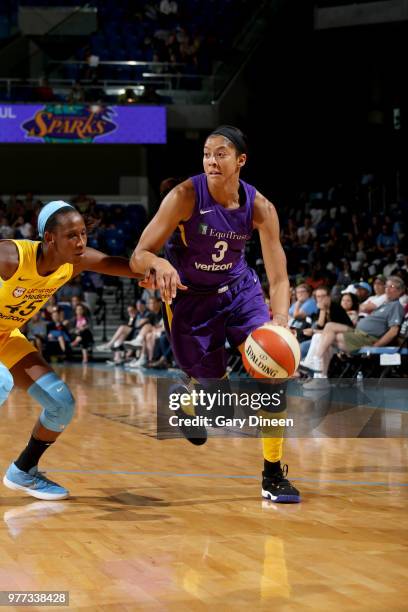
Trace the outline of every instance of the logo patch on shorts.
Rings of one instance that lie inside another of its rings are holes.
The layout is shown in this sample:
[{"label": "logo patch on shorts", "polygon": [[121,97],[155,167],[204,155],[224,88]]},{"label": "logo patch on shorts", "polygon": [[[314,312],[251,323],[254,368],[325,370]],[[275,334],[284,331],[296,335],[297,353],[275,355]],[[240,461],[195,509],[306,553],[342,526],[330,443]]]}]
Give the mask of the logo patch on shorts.
[{"label": "logo patch on shorts", "polygon": [[17,298],[21,297],[26,291],[26,289],[21,287],[16,287],[13,292],[13,296]]}]

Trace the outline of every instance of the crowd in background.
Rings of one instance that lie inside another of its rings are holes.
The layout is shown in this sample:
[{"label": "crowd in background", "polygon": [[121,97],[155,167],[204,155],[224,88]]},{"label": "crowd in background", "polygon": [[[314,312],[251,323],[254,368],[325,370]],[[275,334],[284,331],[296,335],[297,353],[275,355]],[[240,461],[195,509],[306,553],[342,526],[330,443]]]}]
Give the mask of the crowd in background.
[{"label": "crowd in background", "polygon": [[[398,297],[403,320],[408,311],[408,297],[405,289],[408,285],[408,254],[406,223],[407,206],[403,201],[381,214],[371,215],[361,200],[361,193],[353,196],[340,184],[323,193],[302,195],[295,204],[278,209],[281,225],[281,241],[287,257],[291,291],[290,323],[297,333],[305,363],[311,364],[308,354],[315,334],[323,331],[327,325],[336,323],[359,330],[363,318],[375,314],[387,301],[387,287],[400,283],[401,293]],[[47,307],[31,324],[42,327],[42,333],[35,334],[37,346],[47,355],[55,351],[65,357],[74,349],[81,349],[83,361],[87,361],[94,344],[92,333],[92,316],[98,311],[107,279],[96,273],[85,273],[59,291],[53,312]],[[142,295],[135,285],[135,297],[143,300],[128,306],[128,321],[117,335],[104,345],[104,350],[112,350],[112,358],[107,361],[115,365],[167,367],[173,363],[170,349],[159,313],[160,305],[153,295]],[[129,256],[147,221],[146,211],[139,205],[99,205],[95,199],[82,194],[70,199],[89,222],[88,245],[115,255]],[[22,238],[35,239],[37,217],[42,204],[31,192],[23,196],[0,197],[0,238]],[[260,277],[268,300],[268,285],[258,240],[255,235],[247,244],[246,257]],[[141,309],[151,318],[143,324],[144,332],[134,324],[141,318]],[[72,300],[79,300],[80,304],[72,304]]]}]

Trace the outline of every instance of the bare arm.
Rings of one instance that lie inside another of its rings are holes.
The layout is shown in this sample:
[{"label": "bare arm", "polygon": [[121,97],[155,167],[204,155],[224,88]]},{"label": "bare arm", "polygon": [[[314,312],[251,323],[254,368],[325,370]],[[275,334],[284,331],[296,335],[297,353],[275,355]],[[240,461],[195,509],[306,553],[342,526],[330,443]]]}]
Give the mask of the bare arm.
[{"label": "bare arm", "polygon": [[129,261],[125,257],[111,256],[89,247],[87,247],[80,263],[74,267],[73,273],[73,277],[84,271],[91,271],[113,276],[120,276],[134,278],[143,278],[145,274],[133,272],[129,265]]},{"label": "bare arm", "polygon": [[377,347],[386,346],[390,344],[397,336],[399,332],[400,327],[398,326],[393,326],[389,328],[389,329],[384,335],[375,342],[372,346]]},{"label": "bare arm", "polygon": [[317,325],[321,328],[323,328],[325,326],[327,318],[327,312],[325,308],[321,308],[319,311],[318,320],[317,318],[316,325]]},{"label": "bare arm", "polygon": [[18,250],[15,244],[10,240],[0,240],[0,277],[4,280],[8,280],[14,275],[18,268],[19,262],[19,255]]},{"label": "bare arm", "polygon": [[378,306],[374,303],[370,301],[367,301],[367,302],[360,305],[359,308],[359,312],[362,313],[371,314]]},{"label": "bare arm", "polygon": [[270,302],[273,315],[273,322],[280,325],[287,326],[290,297],[290,290],[286,264],[286,257],[280,241],[280,233],[278,216],[275,207],[263,196],[257,192],[254,204],[254,227],[259,230],[262,251],[265,267],[270,287]]},{"label": "bare arm", "polygon": [[189,219],[193,212],[195,197],[194,188],[190,179],[173,188],[164,199],[157,213],[147,226],[144,231],[131,257],[130,266],[133,271],[141,273],[147,270],[154,270],[156,277],[157,286],[160,290],[162,300],[170,303],[176,295],[177,288],[182,289],[187,288],[181,283],[178,273],[170,263],[162,257],[156,255],[180,223]]}]

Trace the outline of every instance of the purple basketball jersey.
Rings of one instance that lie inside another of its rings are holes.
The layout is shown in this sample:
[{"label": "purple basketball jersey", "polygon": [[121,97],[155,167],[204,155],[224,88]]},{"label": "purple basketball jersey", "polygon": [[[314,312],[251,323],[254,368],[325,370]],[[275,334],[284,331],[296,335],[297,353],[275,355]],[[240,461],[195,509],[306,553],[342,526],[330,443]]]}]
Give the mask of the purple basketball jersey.
[{"label": "purple basketball jersey", "polygon": [[194,211],[190,219],[180,224],[167,243],[165,249],[166,257],[177,270],[182,282],[192,288],[216,289],[231,282],[239,277],[249,268],[245,258],[245,244],[251,235],[253,222],[253,211],[256,189],[240,179],[240,192],[245,195],[238,209],[227,209],[213,199],[208,189],[206,174],[201,174],[191,178],[196,194]]}]

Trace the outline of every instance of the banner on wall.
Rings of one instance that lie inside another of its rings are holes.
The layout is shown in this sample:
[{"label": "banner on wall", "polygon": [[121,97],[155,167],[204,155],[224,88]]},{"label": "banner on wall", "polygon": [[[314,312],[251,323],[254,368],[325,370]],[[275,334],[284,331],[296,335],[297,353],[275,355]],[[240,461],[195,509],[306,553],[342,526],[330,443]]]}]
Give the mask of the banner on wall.
[{"label": "banner on wall", "polygon": [[97,104],[47,104],[18,104],[0,105],[0,143],[78,143],[123,144],[165,144],[167,140],[166,107],[161,106],[109,106]]}]

